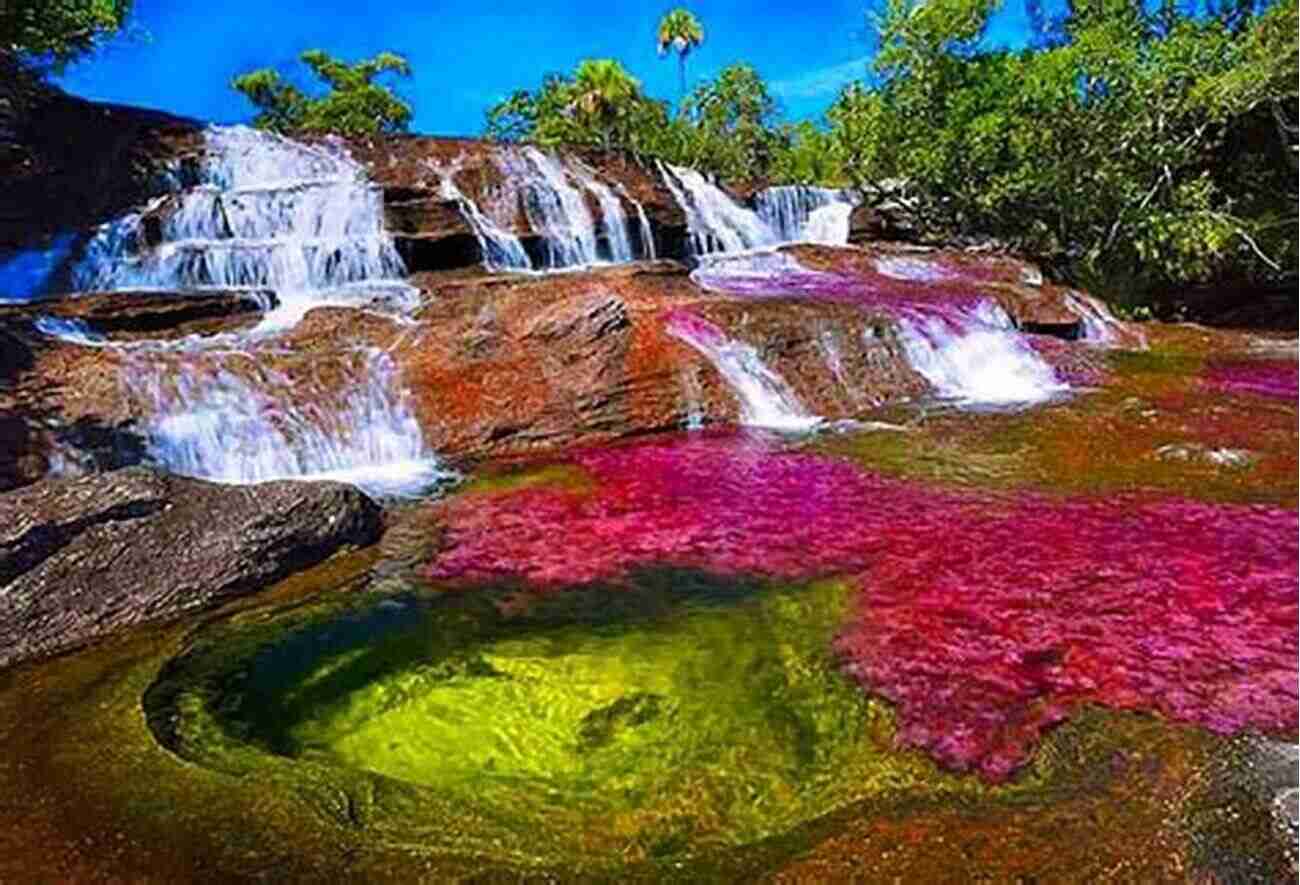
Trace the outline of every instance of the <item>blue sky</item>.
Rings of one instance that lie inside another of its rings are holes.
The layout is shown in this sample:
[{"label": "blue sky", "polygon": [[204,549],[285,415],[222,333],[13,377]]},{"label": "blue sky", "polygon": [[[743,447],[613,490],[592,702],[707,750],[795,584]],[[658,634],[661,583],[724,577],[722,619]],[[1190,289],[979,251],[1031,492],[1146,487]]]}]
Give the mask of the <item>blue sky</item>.
[{"label": "blue sky", "polygon": [[[862,34],[866,4],[861,0],[746,0],[706,0],[658,5],[578,0],[505,0],[451,3],[434,0],[387,0],[373,4],[352,0],[227,0],[218,4],[188,0],[137,0],[130,30],[90,59],[72,65],[59,81],[68,91],[94,99],[150,106],[215,122],[246,121],[252,110],[228,85],[237,73],[268,65],[292,74],[299,52],[317,47],[351,61],[387,49],[407,55],[415,74],[396,87],[415,107],[414,132],[471,135],[480,133],[485,108],[517,87],[534,87],[547,71],[570,71],[581,58],[617,57],[653,96],[672,98],[677,94],[676,61],[657,57],[654,44],[657,18],[672,5],[686,5],[705,23],[706,42],[687,62],[691,81],[711,76],[730,63],[747,60],[769,81],[788,119],[818,118],[843,84],[861,76],[869,60]],[[1010,9],[994,27],[998,34],[1013,35],[1019,25]]]}]

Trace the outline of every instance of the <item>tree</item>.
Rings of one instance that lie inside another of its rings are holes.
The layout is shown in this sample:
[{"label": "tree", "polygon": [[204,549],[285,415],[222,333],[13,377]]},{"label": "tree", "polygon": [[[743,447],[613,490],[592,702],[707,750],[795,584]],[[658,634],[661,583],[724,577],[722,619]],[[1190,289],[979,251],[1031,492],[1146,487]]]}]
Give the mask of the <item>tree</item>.
[{"label": "tree", "polygon": [[57,70],[73,60],[93,50],[98,43],[121,28],[131,9],[132,0],[5,0],[0,5],[0,48],[37,62],[47,62]]},{"label": "tree", "polygon": [[384,51],[372,58],[349,65],[318,49],[305,51],[300,58],[329,89],[323,96],[311,97],[287,82],[273,69],[259,69],[237,77],[231,85],[260,110],[254,120],[254,126],[280,132],[330,132],[355,135],[405,131],[412,116],[412,108],[389,88],[373,81],[385,72],[409,78],[412,70],[404,57]]},{"label": "tree", "polygon": [[665,14],[659,23],[657,37],[658,52],[662,57],[671,49],[677,53],[679,65],[679,82],[680,96],[685,98],[686,90],[685,66],[687,57],[692,50],[703,42],[704,32],[702,25],[694,15],[684,8],[676,8]]},{"label": "tree", "polygon": [[608,151],[615,125],[640,98],[640,84],[618,62],[611,59],[584,60],[578,67],[573,84],[572,98],[574,110],[592,122],[601,134],[602,146]]},{"label": "tree", "polygon": [[828,115],[849,176],[864,190],[910,213],[914,224],[936,240],[969,235],[996,238],[1034,256],[1067,277],[1122,298],[1192,281],[1294,272],[1296,207],[1293,155],[1297,57],[1296,3],[1282,0],[1242,22],[1242,3],[1225,4],[1223,15],[1185,14],[1169,3],[1154,6],[1134,0],[1091,0],[1068,3],[1063,18],[1051,20],[1049,37],[1021,52],[989,51],[980,43],[992,7],[988,0],[890,0],[878,28],[882,47],[875,62],[877,81],[846,88]]},{"label": "tree", "polygon": [[695,136],[685,159],[693,166],[699,166],[730,179],[762,177],[769,164],[776,138],[773,126],[777,106],[765,83],[753,67],[742,63],[726,67],[715,80],[703,83],[687,98],[685,105],[686,116],[694,123]]}]

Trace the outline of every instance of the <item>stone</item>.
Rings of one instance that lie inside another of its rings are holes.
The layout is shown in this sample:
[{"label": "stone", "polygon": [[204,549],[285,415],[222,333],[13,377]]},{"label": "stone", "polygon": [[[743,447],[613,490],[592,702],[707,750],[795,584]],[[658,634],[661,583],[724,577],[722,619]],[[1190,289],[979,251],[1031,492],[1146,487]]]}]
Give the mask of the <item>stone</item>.
[{"label": "stone", "polygon": [[0,497],[0,666],[69,649],[133,625],[171,620],[256,591],[289,574],[315,564],[345,545],[365,545],[376,541],[382,530],[381,508],[355,488],[341,483],[281,481],[247,486],[229,486],[164,474],[142,466],[79,478],[43,480]]}]

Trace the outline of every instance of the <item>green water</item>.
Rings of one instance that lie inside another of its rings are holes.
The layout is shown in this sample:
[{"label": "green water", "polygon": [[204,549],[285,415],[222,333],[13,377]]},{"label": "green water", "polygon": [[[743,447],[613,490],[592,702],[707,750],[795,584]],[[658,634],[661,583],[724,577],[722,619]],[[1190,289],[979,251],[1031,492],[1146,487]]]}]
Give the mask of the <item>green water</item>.
[{"label": "green water", "polygon": [[629,842],[648,857],[709,845],[738,845],[760,840],[868,795],[922,781],[932,790],[948,781],[922,759],[890,749],[891,717],[838,672],[829,650],[853,596],[846,584],[830,581],[792,588],[665,569],[638,575],[629,586],[584,588],[541,594],[496,587],[455,594],[424,593],[365,600],[334,610],[301,609],[249,623],[225,625],[172,665],[146,701],[156,732],[179,753],[219,768],[250,774],[273,757],[309,765],[313,771],[353,772],[418,791],[404,807],[421,807],[425,797],[467,811],[520,838],[581,834],[595,852]]}]

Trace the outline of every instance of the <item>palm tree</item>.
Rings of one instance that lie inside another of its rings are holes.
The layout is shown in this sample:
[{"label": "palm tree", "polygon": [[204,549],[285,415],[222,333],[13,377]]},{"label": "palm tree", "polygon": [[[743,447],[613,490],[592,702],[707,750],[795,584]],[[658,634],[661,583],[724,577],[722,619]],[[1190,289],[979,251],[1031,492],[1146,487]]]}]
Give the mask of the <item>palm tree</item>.
[{"label": "palm tree", "polygon": [[609,150],[611,131],[618,118],[624,114],[640,94],[640,83],[627,72],[620,63],[612,59],[590,59],[582,61],[577,70],[573,84],[573,107],[589,118],[595,121],[601,130],[605,149]]},{"label": "palm tree", "polygon": [[704,41],[704,30],[698,19],[690,12],[683,8],[676,8],[665,14],[659,23],[657,40],[659,56],[666,55],[670,48],[678,53],[679,67],[680,93],[684,99],[686,89],[685,66],[687,55]]}]

